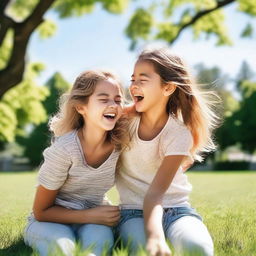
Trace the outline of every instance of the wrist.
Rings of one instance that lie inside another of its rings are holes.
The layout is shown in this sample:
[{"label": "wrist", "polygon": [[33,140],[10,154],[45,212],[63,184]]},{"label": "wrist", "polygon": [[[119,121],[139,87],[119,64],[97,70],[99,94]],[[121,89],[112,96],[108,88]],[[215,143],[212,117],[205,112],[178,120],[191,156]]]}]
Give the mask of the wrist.
[{"label": "wrist", "polygon": [[150,240],[165,240],[165,236],[164,233],[157,233],[153,232],[155,233],[151,232],[153,233],[148,233],[147,235],[147,239]]},{"label": "wrist", "polygon": [[94,223],[94,222],[95,215],[93,213],[93,209],[84,209],[83,212],[83,219],[84,223]]}]

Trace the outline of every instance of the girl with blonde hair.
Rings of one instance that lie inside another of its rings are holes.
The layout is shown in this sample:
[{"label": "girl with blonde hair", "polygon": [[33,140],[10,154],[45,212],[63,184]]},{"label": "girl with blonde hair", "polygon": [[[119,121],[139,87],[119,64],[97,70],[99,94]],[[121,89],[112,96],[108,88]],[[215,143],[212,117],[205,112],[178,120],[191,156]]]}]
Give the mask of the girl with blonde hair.
[{"label": "girl with blonde hair", "polygon": [[192,188],[182,167],[195,160],[202,161],[202,153],[214,150],[215,146],[212,139],[212,130],[216,126],[218,118],[211,108],[210,94],[202,91],[191,78],[182,60],[165,48],[144,50],[139,56],[135,65],[131,80],[130,91],[135,105],[129,110],[132,121],[129,129],[132,136],[131,147],[123,152],[121,156],[120,165],[116,183],[120,196],[122,210],[120,222],[118,228],[118,233],[124,243],[130,245],[131,255],[135,255],[140,245],[144,245],[151,256],[160,256],[171,255],[170,249],[166,243],[166,239],[173,245],[176,255],[213,255],[213,243],[210,235],[200,216],[190,204],[189,197]]},{"label": "girl with blonde hair", "polygon": [[55,139],[51,146],[44,150],[44,161],[39,170],[38,183],[33,208],[33,212],[29,218],[25,231],[24,237],[26,244],[36,249],[41,256],[56,255],[56,250],[60,250],[63,255],[73,255],[76,241],[80,243],[83,250],[89,247],[92,251],[90,255],[101,255],[104,249],[109,252],[113,244],[113,234],[112,229],[118,222],[120,215],[119,207],[110,205],[104,195],[114,184],[116,163],[121,150],[125,145],[127,140],[126,133],[126,119],[122,116],[123,96],[121,85],[114,75],[108,72],[96,71],[86,71],[77,78],[69,94],[64,95],[59,113],[50,121],[50,129],[54,132]]}]

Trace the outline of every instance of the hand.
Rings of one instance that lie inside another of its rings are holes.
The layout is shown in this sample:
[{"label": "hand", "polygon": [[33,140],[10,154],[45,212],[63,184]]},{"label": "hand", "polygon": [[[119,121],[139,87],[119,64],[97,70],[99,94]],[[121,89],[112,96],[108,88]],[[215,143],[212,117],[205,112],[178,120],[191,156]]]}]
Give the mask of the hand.
[{"label": "hand", "polygon": [[117,225],[120,218],[120,210],[118,206],[105,205],[103,206],[99,206],[94,208],[88,209],[90,218],[91,219],[90,223],[99,224],[110,226],[114,226]]},{"label": "hand", "polygon": [[164,239],[153,238],[149,238],[147,242],[146,248],[149,253],[150,256],[169,256],[171,255],[171,251],[169,247]]}]

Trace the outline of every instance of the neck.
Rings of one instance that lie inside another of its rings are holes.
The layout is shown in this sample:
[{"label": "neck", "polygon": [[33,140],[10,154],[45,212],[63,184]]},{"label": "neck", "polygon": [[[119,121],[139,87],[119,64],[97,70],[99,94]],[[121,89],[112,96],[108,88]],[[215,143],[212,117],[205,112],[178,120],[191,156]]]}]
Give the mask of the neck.
[{"label": "neck", "polygon": [[[82,135],[85,142],[88,147],[94,150],[97,150],[97,148],[101,148],[105,143],[106,142],[107,132],[101,129],[98,129],[94,127],[90,127],[90,125],[84,125],[81,132],[82,132]],[[93,133],[93,137],[92,135]]]},{"label": "neck", "polygon": [[141,115],[141,122],[150,129],[158,127],[163,127],[167,121],[169,115],[167,114],[165,109],[158,109],[158,110],[143,112]]}]

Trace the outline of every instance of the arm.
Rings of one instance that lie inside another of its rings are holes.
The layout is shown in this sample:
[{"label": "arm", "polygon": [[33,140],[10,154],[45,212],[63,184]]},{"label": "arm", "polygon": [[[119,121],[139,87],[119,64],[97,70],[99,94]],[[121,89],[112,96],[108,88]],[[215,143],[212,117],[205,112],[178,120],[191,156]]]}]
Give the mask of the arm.
[{"label": "arm", "polygon": [[115,225],[118,221],[120,216],[119,209],[117,206],[99,206],[94,208],[81,210],[74,210],[65,208],[60,206],[54,205],[55,200],[58,190],[50,190],[45,188],[41,185],[39,185],[36,192],[33,208],[34,216],[39,221],[53,222],[62,223],[93,223],[111,226]]},{"label": "arm", "polygon": [[175,175],[185,156],[181,155],[173,155],[171,156],[166,156],[163,161],[154,178],[144,199],[144,203],[143,207],[144,215],[145,229],[147,237],[147,249],[151,255],[170,255],[170,250],[168,246],[165,241],[165,237],[164,232],[162,226],[162,222],[163,210],[161,205],[164,194],[170,185]]}]

